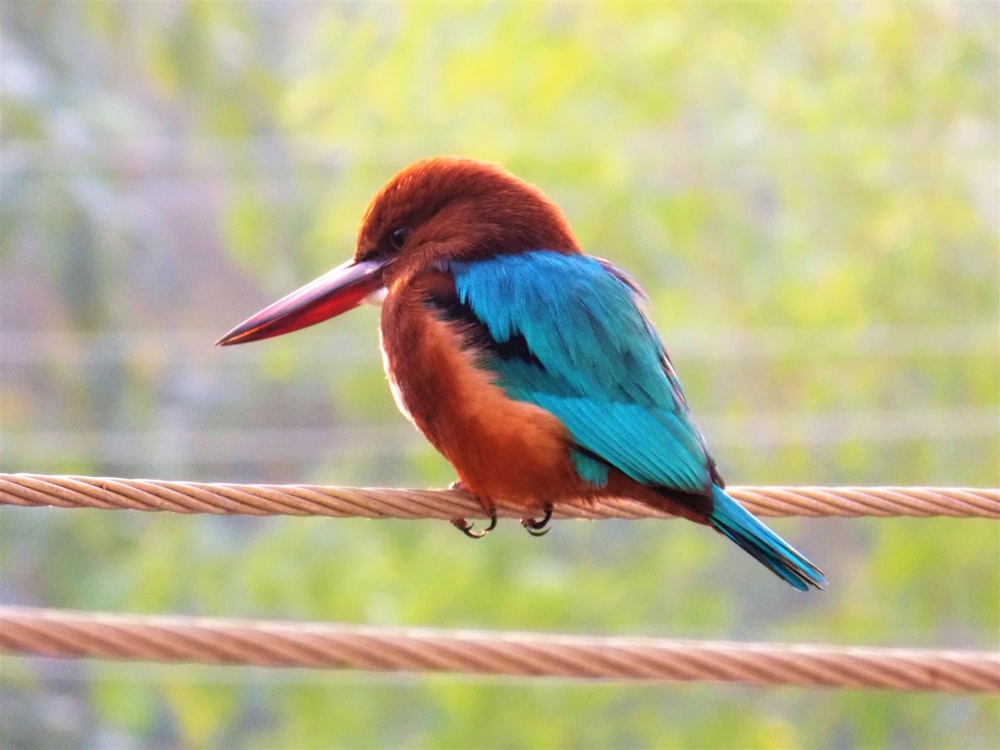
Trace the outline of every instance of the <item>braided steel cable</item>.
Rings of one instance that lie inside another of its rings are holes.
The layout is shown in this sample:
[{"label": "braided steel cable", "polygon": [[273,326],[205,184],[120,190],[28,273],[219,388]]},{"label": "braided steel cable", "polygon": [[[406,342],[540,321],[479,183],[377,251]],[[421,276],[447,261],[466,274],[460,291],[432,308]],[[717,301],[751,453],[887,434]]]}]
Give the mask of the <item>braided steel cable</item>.
[{"label": "braided steel cable", "polygon": [[[463,490],[430,490],[338,487],[334,486],[212,483],[28,474],[0,474],[0,505],[81,507],[189,513],[272,515],[318,515],[336,517],[423,519],[479,518],[484,514],[478,502]],[[761,516],[855,517],[866,516],[939,516],[1000,518],[1000,489],[909,487],[730,487],[727,491],[750,511]],[[670,514],[627,498],[609,498],[597,500],[559,503],[554,518],[600,519],[605,518],[667,518]],[[499,517],[522,518],[524,509],[501,502],[496,505]]]},{"label": "braided steel cable", "polygon": [[1000,652],[718,642],[695,642],[663,639],[598,637],[399,628],[91,613],[0,606],[0,652],[62,658],[98,658],[210,664],[416,672],[432,672],[588,679],[683,681],[701,680],[776,685],[981,693],[1000,693]]}]

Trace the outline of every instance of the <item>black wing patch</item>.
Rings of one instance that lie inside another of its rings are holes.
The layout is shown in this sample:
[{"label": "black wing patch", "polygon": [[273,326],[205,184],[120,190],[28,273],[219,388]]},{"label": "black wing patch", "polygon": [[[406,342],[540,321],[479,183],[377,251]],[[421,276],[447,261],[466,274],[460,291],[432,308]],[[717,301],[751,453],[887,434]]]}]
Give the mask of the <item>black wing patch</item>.
[{"label": "black wing patch", "polygon": [[505,341],[499,342],[492,335],[487,325],[475,315],[470,305],[459,300],[457,293],[453,288],[449,291],[437,289],[423,298],[425,307],[433,312],[438,319],[456,326],[462,333],[466,340],[468,347],[491,357],[495,357],[503,361],[520,360],[544,371],[544,366],[530,349],[524,336],[518,333]]}]

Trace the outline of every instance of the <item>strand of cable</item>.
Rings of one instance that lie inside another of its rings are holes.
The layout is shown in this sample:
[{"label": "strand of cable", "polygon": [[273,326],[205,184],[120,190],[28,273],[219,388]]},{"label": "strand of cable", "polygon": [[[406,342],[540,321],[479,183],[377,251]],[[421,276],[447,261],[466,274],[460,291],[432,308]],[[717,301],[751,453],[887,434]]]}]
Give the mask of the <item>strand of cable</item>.
[{"label": "strand of cable", "polygon": [[94,658],[211,664],[407,672],[431,672],[586,679],[682,681],[700,680],[809,687],[879,689],[979,693],[1000,693],[1000,652],[882,648],[672,640],[461,631],[110,614],[10,607],[0,607],[0,652],[59,658]]},{"label": "strand of cable", "polygon": [[[209,483],[50,475],[0,473],[0,504],[73,508],[125,509],[185,513],[276,515],[419,519],[479,518],[484,514],[478,502],[465,491],[338,487],[334,486]],[[936,516],[1000,518],[1000,489],[909,487],[732,487],[727,490],[749,510],[759,516],[925,517]],[[608,498],[599,500],[560,503],[553,517],[582,519],[670,517],[668,513],[627,498]],[[497,511],[500,517],[521,518],[524,509],[498,502]]]}]

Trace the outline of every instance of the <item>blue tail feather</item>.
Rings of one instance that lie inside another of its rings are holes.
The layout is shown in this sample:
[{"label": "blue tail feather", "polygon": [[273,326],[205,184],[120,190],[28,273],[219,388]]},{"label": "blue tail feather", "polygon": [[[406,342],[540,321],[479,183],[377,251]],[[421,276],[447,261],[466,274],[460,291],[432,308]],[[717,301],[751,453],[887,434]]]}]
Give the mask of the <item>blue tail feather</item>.
[{"label": "blue tail feather", "polygon": [[734,542],[777,575],[800,591],[806,591],[810,585],[821,589],[827,582],[822,572],[806,558],[785,542],[741,506],[718,486],[712,486],[713,509],[707,519],[711,526]]}]

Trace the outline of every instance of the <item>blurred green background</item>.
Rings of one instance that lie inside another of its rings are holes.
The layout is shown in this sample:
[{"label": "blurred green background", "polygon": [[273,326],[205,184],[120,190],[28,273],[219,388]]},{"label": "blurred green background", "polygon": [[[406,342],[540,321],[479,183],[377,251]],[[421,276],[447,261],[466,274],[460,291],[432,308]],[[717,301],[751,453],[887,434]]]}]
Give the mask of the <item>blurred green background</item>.
[{"label": "blurred green background", "polygon": [[[423,155],[459,153],[497,161],[543,188],[566,212],[584,248],[627,267],[644,285],[694,411],[730,484],[883,484],[1000,486],[998,6],[995,2],[621,3],[60,2],[3,0],[0,243],[1,470],[177,479],[441,486],[454,479],[447,466],[395,411],[381,372],[373,308],[277,341],[221,350],[211,344],[259,307],[350,256],[358,218],[372,193],[397,170]],[[828,571],[829,592],[800,596],[715,534],[678,522],[560,523],[541,541],[508,522],[481,543],[470,542],[445,523],[232,518],[3,508],[0,513],[0,600],[6,603],[114,611],[600,634],[967,648],[1000,647],[1000,539],[996,523],[976,520],[776,520],[773,526]],[[995,698],[689,685],[607,684],[9,659],[0,659],[0,745],[8,748],[663,747],[986,748],[1000,742],[1000,712]]]}]

